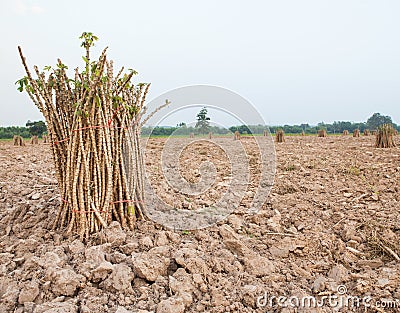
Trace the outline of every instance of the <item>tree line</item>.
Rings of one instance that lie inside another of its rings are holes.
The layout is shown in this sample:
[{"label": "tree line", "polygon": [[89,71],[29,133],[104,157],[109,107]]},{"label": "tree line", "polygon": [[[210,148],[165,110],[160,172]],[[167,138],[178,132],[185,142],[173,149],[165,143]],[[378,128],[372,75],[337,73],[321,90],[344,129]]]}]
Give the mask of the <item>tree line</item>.
[{"label": "tree line", "polygon": [[[182,136],[189,136],[191,133],[196,134],[206,134],[210,132],[217,135],[226,135],[238,131],[242,134],[263,134],[266,129],[265,125],[246,125],[232,126],[228,129],[210,125],[210,119],[207,115],[207,111],[203,108],[197,116],[197,122],[195,126],[187,126],[184,122],[180,123],[174,127],[160,126],[154,127],[142,127],[142,135],[149,136],[169,136],[173,135]],[[332,123],[327,123],[321,122],[314,126],[307,124],[291,125],[269,126],[270,133],[275,133],[277,129],[281,129],[288,134],[299,134],[303,132],[306,134],[316,134],[321,129],[325,129],[330,134],[339,134],[346,130],[352,133],[355,129],[359,129],[362,133],[365,129],[374,130],[384,124],[392,124],[400,132],[400,125],[394,124],[390,116],[384,116],[379,113],[375,113],[365,122],[336,121]],[[9,139],[18,134],[24,138],[29,138],[34,135],[41,137],[47,130],[45,123],[41,121],[32,122],[28,121],[25,127],[16,126],[4,127],[0,127],[0,139]]]},{"label": "tree line", "polygon": [[47,133],[47,129],[46,125],[44,121],[35,121],[33,122],[28,120],[25,127],[23,126],[16,126],[0,127],[0,139],[10,139],[14,137],[14,135],[18,135],[24,138],[29,138],[33,136],[35,136],[42,137],[44,133],[45,134]]},{"label": "tree line", "polygon": [[[267,127],[263,125],[244,125],[232,126],[228,129],[210,125],[209,119],[207,119],[207,113],[204,109],[197,115],[198,121],[195,127],[189,127],[183,122],[173,127],[165,127],[159,126],[154,128],[148,127],[142,127],[142,135],[163,136],[178,135],[203,134],[210,132],[214,134],[226,135],[238,131],[242,134],[263,134]],[[321,129],[325,129],[330,134],[340,134],[345,130],[352,132],[358,128],[362,133],[365,129],[375,130],[380,126],[384,124],[392,124],[400,132],[400,125],[394,124],[390,116],[384,116],[379,113],[375,113],[365,122],[336,121],[332,123],[327,123],[321,122],[314,126],[308,124],[288,125],[268,126],[268,128],[271,133],[275,133],[277,129],[281,129],[288,134],[299,134],[303,132],[306,134],[316,134]]]}]

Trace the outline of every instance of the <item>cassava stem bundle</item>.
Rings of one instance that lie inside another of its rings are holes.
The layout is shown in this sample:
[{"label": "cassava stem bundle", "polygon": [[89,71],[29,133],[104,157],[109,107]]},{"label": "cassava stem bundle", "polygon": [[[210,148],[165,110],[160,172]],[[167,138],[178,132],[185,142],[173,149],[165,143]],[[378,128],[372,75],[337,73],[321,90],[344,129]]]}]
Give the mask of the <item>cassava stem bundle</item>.
[{"label": "cassava stem bundle", "polygon": [[389,148],[396,147],[396,144],[394,140],[395,131],[394,127],[390,124],[384,124],[379,127],[378,127],[376,135],[375,143],[375,147],[378,148]]},{"label": "cassava stem bundle", "polygon": [[284,132],[283,129],[279,129],[276,131],[276,135],[275,140],[277,143],[281,143],[285,142]]},{"label": "cassava stem bundle", "polygon": [[318,137],[327,137],[327,133],[325,129],[319,129],[317,133],[318,135]]},{"label": "cassava stem bundle", "polygon": [[81,73],[77,67],[73,80],[67,76],[67,67],[59,60],[56,68],[46,67],[41,73],[36,65],[34,69],[37,77],[33,77],[26,63],[20,47],[18,48],[27,76],[19,81],[21,92],[24,88],[32,100],[42,113],[46,119],[61,197],[61,204],[53,228],[66,228],[67,233],[78,233],[82,239],[106,226],[112,220],[117,220],[124,227],[133,228],[136,217],[142,217],[143,205],[143,168],[139,137],[141,128],[141,118],[144,111],[144,103],[150,84],[134,84],[130,81],[136,72],[132,70],[127,74],[123,73],[123,68],[114,76],[113,62],[106,59],[106,47],[97,61],[91,62],[89,51],[97,37],[90,33],[83,33],[81,39],[86,52],[85,60],[85,68]]}]

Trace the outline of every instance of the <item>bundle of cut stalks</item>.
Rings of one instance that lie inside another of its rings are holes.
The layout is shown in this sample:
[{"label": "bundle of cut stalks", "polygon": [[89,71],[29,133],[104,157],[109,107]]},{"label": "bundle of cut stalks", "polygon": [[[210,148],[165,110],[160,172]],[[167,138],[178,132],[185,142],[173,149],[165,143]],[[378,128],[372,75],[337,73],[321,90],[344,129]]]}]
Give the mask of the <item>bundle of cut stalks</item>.
[{"label": "bundle of cut stalks", "polygon": [[25,146],[25,143],[22,137],[18,135],[14,135],[13,138],[13,145],[18,146]]},{"label": "bundle of cut stalks", "polygon": [[212,139],[212,134],[213,136],[212,132],[209,132],[208,137],[208,139]]},{"label": "bundle of cut stalks", "polygon": [[190,133],[189,137],[192,139],[194,138],[194,133]]},{"label": "bundle of cut stalks", "polygon": [[322,129],[318,130],[318,137],[327,137],[327,133],[325,129]]},{"label": "bundle of cut stalks", "polygon": [[47,122],[49,139],[51,145],[61,197],[61,204],[52,229],[66,229],[67,234],[78,233],[81,239],[88,238],[90,234],[96,232],[105,227],[113,220],[119,221],[123,228],[133,229],[136,218],[143,217],[143,200],[144,196],[143,173],[143,162],[139,140],[141,126],[147,119],[141,123],[141,118],[145,111],[144,103],[150,84],[133,84],[131,81],[136,72],[132,70],[124,74],[124,67],[115,75],[112,61],[107,60],[105,48],[97,61],[91,61],[89,50],[97,38],[90,33],[83,33],[81,38],[86,51],[85,68],[82,72],[77,68],[73,77],[68,77],[67,68],[59,58],[57,68],[46,67],[47,73],[34,66],[35,77],[31,74],[20,47],[18,48],[27,76],[20,81],[20,85],[25,88],[31,99],[43,114]]},{"label": "bundle of cut stalks", "polygon": [[285,142],[284,133],[283,129],[280,129],[276,131],[275,141],[278,143],[280,143]]},{"label": "bundle of cut stalks", "polygon": [[344,130],[343,132],[343,136],[348,136],[349,135],[349,131],[348,130]]},{"label": "bundle of cut stalks", "polygon": [[264,138],[265,137],[269,135],[269,134],[268,130],[264,130],[263,133]]},{"label": "bundle of cut stalks", "polygon": [[391,148],[396,146],[394,139],[395,131],[394,127],[390,124],[384,124],[378,128],[376,136],[375,145],[376,148]]},{"label": "bundle of cut stalks", "polygon": [[359,129],[355,129],[353,133],[353,137],[360,137],[360,130]]},{"label": "bundle of cut stalks", "polygon": [[370,132],[369,129],[364,129],[363,135],[366,136],[370,136]]},{"label": "bundle of cut stalks", "polygon": [[240,140],[240,136],[241,138],[240,133],[239,131],[235,131],[234,136],[234,140]]},{"label": "bundle of cut stalks", "polygon": [[303,130],[301,133],[301,136],[305,136],[305,132]]},{"label": "bundle of cut stalks", "polygon": [[42,137],[43,141],[43,143],[47,143],[48,141],[48,136],[47,135],[43,135]]},{"label": "bundle of cut stalks", "polygon": [[32,136],[30,142],[32,144],[38,144],[39,143],[38,140],[38,136]]}]

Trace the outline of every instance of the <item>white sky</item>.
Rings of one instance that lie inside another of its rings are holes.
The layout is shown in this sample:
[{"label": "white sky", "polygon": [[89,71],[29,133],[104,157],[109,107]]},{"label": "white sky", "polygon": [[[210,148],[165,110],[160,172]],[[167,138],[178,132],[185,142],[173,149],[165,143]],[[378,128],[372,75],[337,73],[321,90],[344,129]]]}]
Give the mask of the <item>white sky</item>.
[{"label": "white sky", "polygon": [[[17,51],[17,45],[21,45],[30,65],[36,64],[40,67],[54,64],[59,56],[71,68],[82,65],[79,35],[84,31],[91,31],[101,38],[94,51],[95,55],[106,45],[110,46],[108,56],[118,64],[139,70],[138,81],[152,82],[149,100],[171,89],[192,84],[209,84],[227,88],[248,99],[271,125],[282,124],[330,122],[337,120],[364,121],[375,112],[391,115],[396,123],[400,123],[400,0],[307,0],[227,1],[223,0],[183,1],[108,1],[0,0],[0,23],[1,35],[0,58],[0,126],[23,125],[29,120],[41,120],[41,115],[27,96],[18,92],[14,84],[24,73]],[[186,120],[184,115],[176,120]]]}]

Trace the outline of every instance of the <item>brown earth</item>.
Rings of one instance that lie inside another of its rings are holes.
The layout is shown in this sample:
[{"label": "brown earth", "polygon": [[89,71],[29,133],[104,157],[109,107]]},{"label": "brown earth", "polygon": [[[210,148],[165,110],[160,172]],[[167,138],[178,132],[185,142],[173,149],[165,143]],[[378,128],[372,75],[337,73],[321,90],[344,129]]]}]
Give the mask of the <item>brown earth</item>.
[{"label": "brown earth", "polygon": [[[0,312],[33,312],[37,313],[74,312],[159,312],[357,312],[355,308],[325,305],[318,308],[281,308],[274,302],[273,307],[257,304],[257,298],[265,295],[295,297],[314,296],[321,300],[323,296],[336,295],[346,287],[349,296],[371,297],[369,312],[394,312],[400,309],[379,308],[379,301],[400,299],[400,207],[400,148],[386,149],[373,149],[374,137],[336,137],[319,138],[315,136],[297,137],[286,136],[286,143],[276,144],[277,164],[276,179],[270,197],[259,212],[247,212],[256,184],[251,184],[241,205],[226,220],[206,229],[187,232],[173,232],[151,221],[140,221],[134,231],[123,231],[116,222],[89,240],[86,246],[76,238],[65,238],[63,230],[50,231],[59,203],[59,198],[49,146],[44,144],[15,147],[10,142],[0,142]],[[212,187],[207,196],[190,199],[170,196],[168,184],[163,183],[158,161],[165,139],[151,139],[149,147],[151,157],[146,157],[146,165],[165,200],[178,207],[200,206],[216,200],[217,187]],[[224,181],[230,168],[225,164],[222,150],[209,150],[206,144],[183,151],[180,165],[185,170],[182,174],[188,181],[197,182],[199,161],[214,160],[218,175],[215,186]],[[251,144],[245,145],[251,157],[250,166],[253,182],[258,179],[257,153],[251,150]],[[364,312],[362,305],[358,311]]]}]

